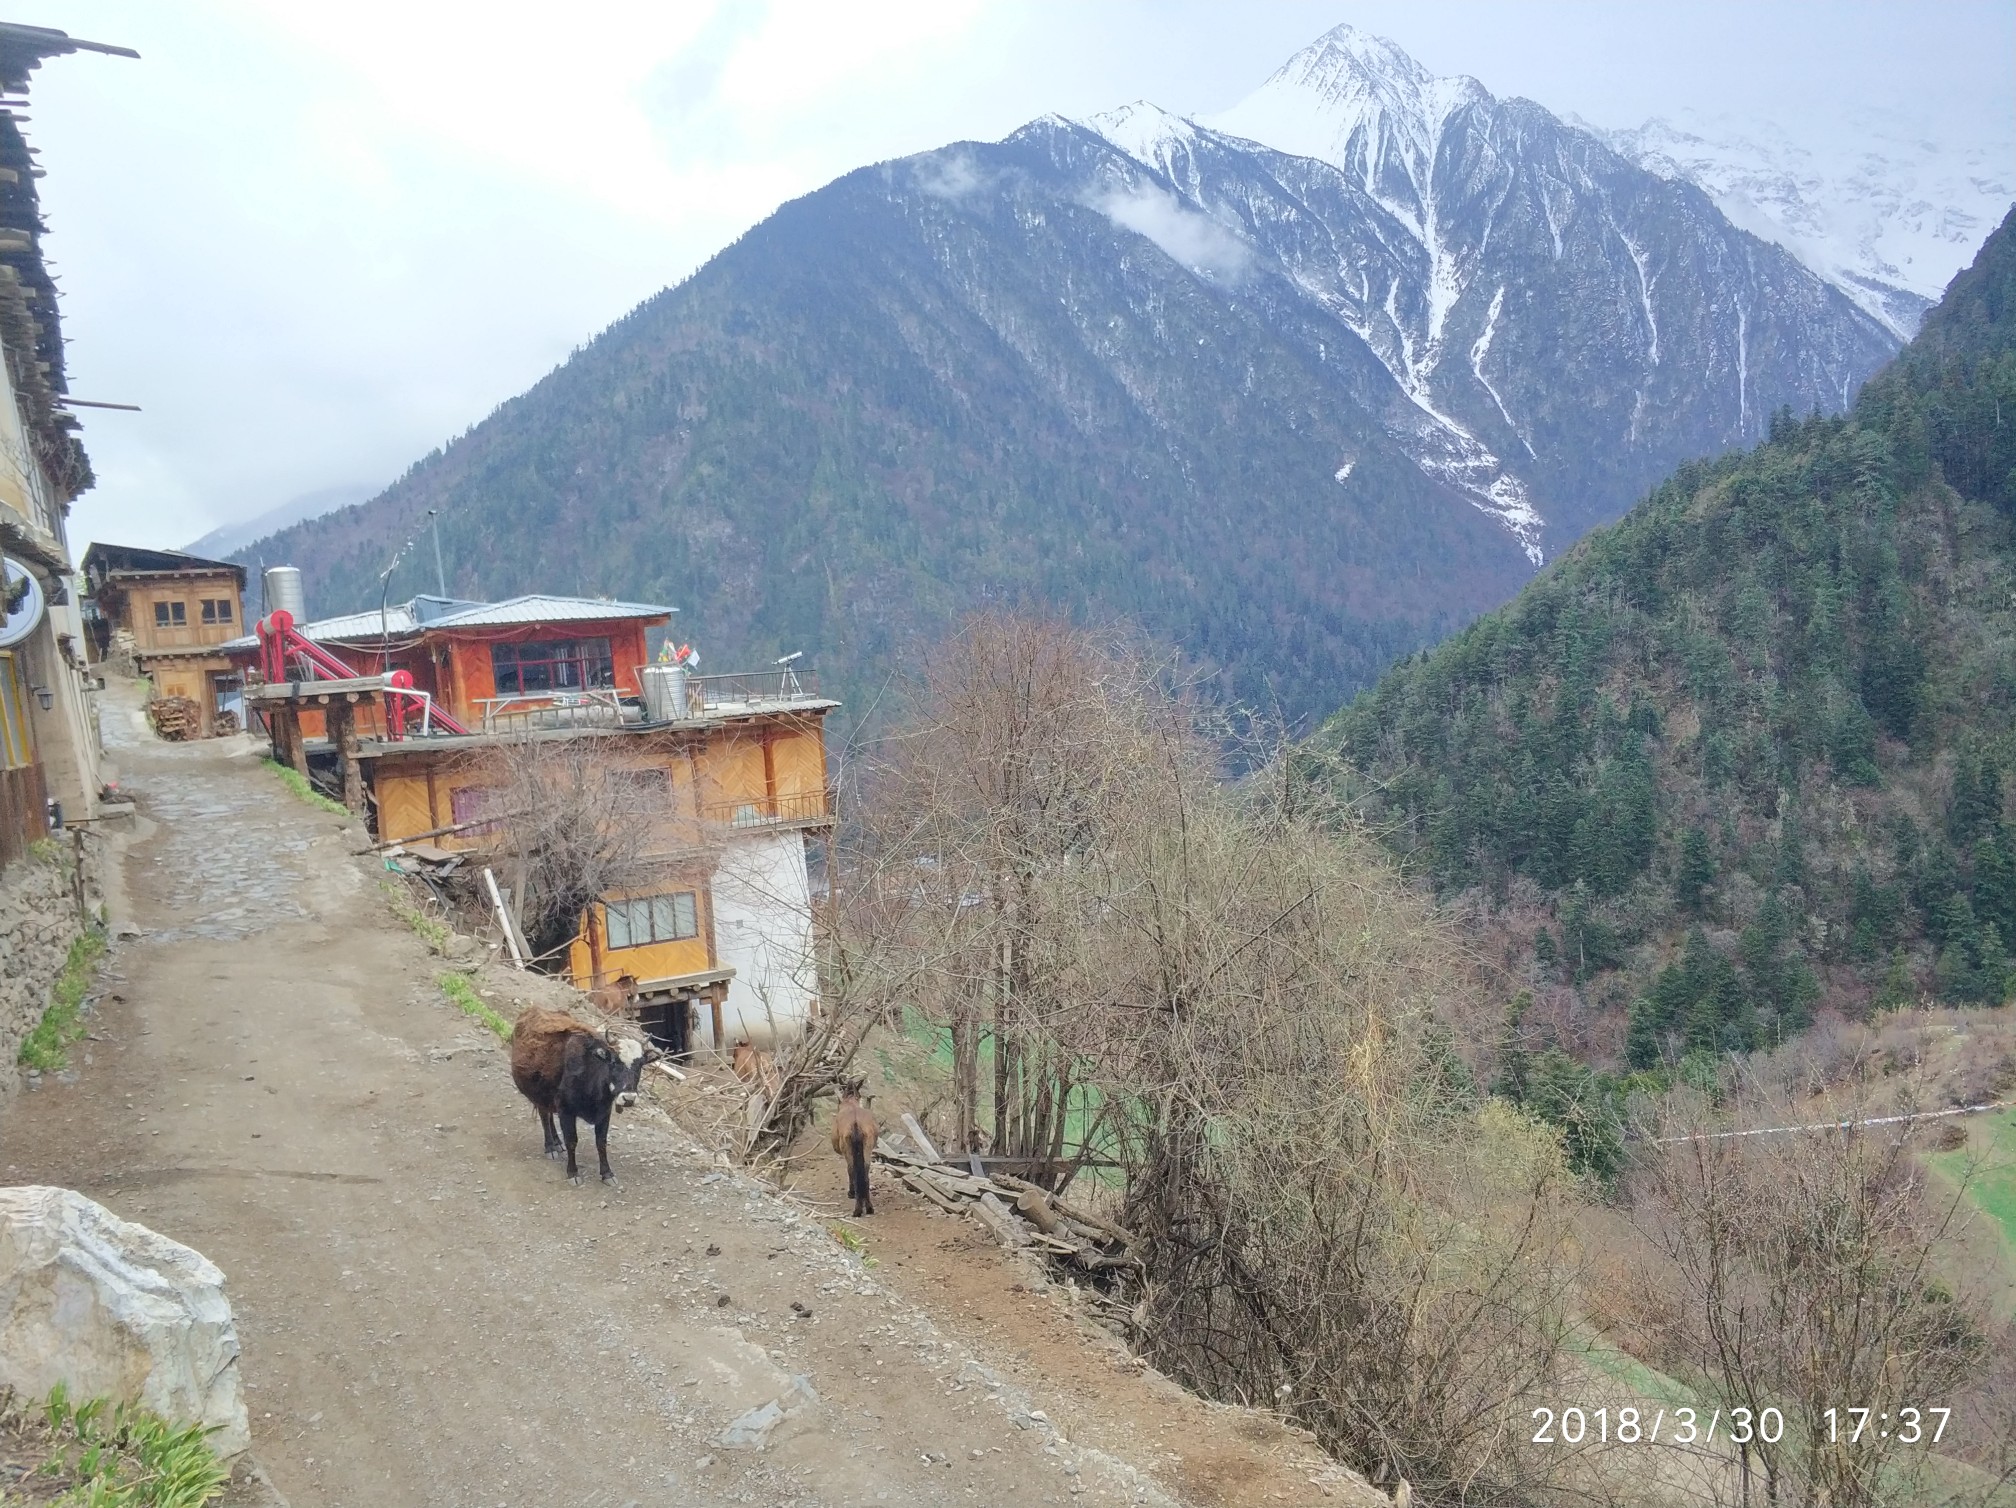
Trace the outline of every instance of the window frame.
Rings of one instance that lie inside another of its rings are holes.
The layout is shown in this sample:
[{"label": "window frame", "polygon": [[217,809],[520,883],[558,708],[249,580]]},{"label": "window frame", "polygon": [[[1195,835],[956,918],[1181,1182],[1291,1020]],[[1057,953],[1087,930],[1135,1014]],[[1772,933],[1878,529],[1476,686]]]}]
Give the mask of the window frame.
[{"label": "window frame", "polygon": [[200,600],[200,621],[207,625],[227,625],[234,623],[234,614],[230,598],[206,598]]},{"label": "window frame", "polygon": [[[696,940],[700,937],[701,912],[698,889],[685,889],[602,901],[603,929],[607,950],[612,952],[642,947]],[[642,907],[643,935],[639,936],[639,908]]]},{"label": "window frame", "polygon": [[[616,687],[612,637],[606,636],[515,641],[498,639],[490,643],[493,688],[497,696],[561,695]],[[533,670],[544,685],[527,685],[526,671]]]},{"label": "window frame", "polygon": [[182,599],[155,599],[154,604],[154,627],[159,628],[178,628],[187,626],[187,601]]}]

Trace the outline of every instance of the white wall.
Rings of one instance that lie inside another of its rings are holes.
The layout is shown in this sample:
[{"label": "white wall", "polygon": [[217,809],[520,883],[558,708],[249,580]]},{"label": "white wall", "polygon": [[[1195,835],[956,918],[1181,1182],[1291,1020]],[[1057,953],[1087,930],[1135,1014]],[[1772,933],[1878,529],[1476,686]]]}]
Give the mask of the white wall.
[{"label": "white wall", "polygon": [[734,967],[723,1012],[726,1046],[744,1038],[761,1047],[772,1047],[782,1037],[794,1037],[810,1015],[816,995],[812,909],[803,833],[796,831],[734,834],[712,882],[716,954],[720,965]]}]

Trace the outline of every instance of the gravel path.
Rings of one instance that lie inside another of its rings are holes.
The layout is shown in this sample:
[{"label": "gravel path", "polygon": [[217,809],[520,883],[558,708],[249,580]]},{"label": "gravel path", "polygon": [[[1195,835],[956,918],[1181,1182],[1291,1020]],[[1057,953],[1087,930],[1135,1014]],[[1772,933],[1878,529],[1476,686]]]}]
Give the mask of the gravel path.
[{"label": "gravel path", "polygon": [[[291,1503],[355,1508],[647,1504],[1170,1504],[1179,1500],[1127,1462],[1066,1438],[1043,1412],[839,1246],[818,1219],[705,1152],[652,1106],[620,1119],[611,1139],[619,1186],[574,1188],[539,1154],[536,1120],[511,1088],[498,1045],[445,1003],[433,982],[442,964],[392,916],[352,829],[286,794],[245,739],[162,746],[115,704],[107,738],[145,820],[127,852],[122,910],[138,933],[115,943],[76,1080],[14,1097],[0,1129],[5,1181],[65,1184],[201,1250],[225,1269],[237,1309],[256,1456]],[[760,1452],[719,1443],[729,1422],[780,1395],[797,1407]],[[486,973],[505,1016],[544,982]],[[1336,1501],[1313,1484],[1296,1495]]]}]

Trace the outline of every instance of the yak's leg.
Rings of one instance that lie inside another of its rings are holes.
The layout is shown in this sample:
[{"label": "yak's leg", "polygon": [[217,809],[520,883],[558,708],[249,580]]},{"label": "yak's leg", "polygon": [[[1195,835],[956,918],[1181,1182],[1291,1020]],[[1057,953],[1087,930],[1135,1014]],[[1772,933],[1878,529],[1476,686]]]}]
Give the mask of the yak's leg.
[{"label": "yak's leg", "polygon": [[608,1130],[611,1117],[611,1106],[605,1106],[595,1122],[595,1138],[599,1164],[600,1179],[606,1183],[613,1183],[614,1180],[607,1153]]},{"label": "yak's leg", "polygon": [[581,1182],[577,1161],[578,1126],[576,1116],[564,1110],[559,1117],[566,1151],[567,1175],[570,1183],[577,1185]]},{"label": "yak's leg", "polygon": [[556,1159],[560,1156],[562,1145],[552,1110],[541,1107],[538,1112],[542,1127],[544,1156],[550,1159]]}]

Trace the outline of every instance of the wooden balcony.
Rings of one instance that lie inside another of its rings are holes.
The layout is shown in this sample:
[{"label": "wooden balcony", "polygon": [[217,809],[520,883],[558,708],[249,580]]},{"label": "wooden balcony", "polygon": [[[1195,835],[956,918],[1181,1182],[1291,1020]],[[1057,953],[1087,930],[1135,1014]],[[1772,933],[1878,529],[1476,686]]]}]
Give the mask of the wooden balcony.
[{"label": "wooden balcony", "polygon": [[701,806],[702,821],[739,830],[766,828],[813,827],[830,825],[837,821],[837,792],[830,788],[801,793],[733,798],[705,803]]}]

